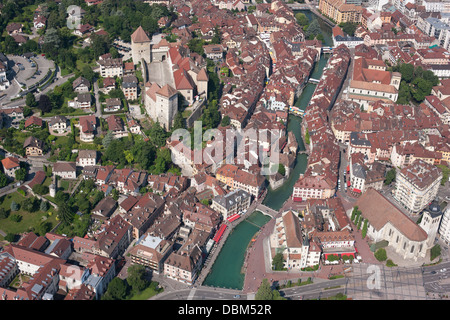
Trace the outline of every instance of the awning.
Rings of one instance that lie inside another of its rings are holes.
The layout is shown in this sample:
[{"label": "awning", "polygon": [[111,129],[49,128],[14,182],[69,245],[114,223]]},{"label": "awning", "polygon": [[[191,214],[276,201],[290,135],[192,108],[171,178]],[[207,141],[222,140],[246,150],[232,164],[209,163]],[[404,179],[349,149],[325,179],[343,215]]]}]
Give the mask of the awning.
[{"label": "awning", "polygon": [[302,200],[302,198],[300,197],[293,197],[294,202],[301,202]]},{"label": "awning", "polygon": [[347,183],[348,188],[351,184],[351,181],[349,179],[347,182]]},{"label": "awning", "polygon": [[348,164],[347,168],[347,172],[350,172],[350,166]]},{"label": "awning", "polygon": [[225,224],[222,224],[218,231],[217,232],[213,239],[215,242],[219,242],[224,232],[227,227]]},{"label": "awning", "polygon": [[361,193],[361,190],[354,188],[353,191],[357,193]]},{"label": "awning", "polygon": [[227,218],[228,221],[230,222],[234,221],[240,217],[240,215],[238,214],[234,214]]}]

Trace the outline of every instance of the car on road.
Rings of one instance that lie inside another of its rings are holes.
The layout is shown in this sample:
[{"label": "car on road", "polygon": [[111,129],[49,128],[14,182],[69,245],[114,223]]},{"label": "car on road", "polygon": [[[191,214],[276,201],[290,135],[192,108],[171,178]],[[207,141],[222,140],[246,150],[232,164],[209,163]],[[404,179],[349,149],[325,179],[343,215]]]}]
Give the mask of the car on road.
[{"label": "car on road", "polygon": [[447,271],[447,269],[446,268],[442,268],[440,271],[441,273],[442,271],[442,273]]},{"label": "car on road", "polygon": [[429,273],[433,274],[436,274],[436,271],[432,271]]},{"label": "car on road", "polygon": [[238,299],[240,298],[240,295],[236,294],[238,295],[234,295],[233,298]]}]

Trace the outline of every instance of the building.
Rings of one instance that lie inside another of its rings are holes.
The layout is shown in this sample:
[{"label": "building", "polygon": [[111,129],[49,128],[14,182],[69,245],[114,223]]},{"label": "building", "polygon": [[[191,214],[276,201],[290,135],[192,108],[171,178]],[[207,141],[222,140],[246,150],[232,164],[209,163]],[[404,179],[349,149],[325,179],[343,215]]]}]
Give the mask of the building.
[{"label": "building", "polygon": [[144,102],[145,108],[147,113],[153,121],[158,121],[167,131],[172,127],[173,121],[178,110],[178,92],[174,88],[167,84],[161,88],[157,83],[147,84],[146,86],[146,90],[144,98]]},{"label": "building", "polygon": [[102,59],[98,61],[97,62],[97,63],[100,67],[100,74],[103,78],[110,77],[122,77],[124,73],[123,67],[123,63],[122,58],[111,58],[107,59]]},{"label": "building", "polygon": [[394,194],[395,199],[399,202],[412,213],[416,213],[420,212],[430,203],[435,199],[442,179],[442,173],[439,168],[424,161],[419,159],[402,169],[397,171],[396,180],[396,184]]},{"label": "building", "polygon": [[450,242],[450,205],[449,203],[443,211],[443,214],[439,228],[439,235],[442,240],[447,244],[449,244]]},{"label": "building", "polygon": [[[361,215],[363,219],[367,219],[368,223],[367,235],[372,241],[377,242],[383,240],[387,240],[396,253],[403,257],[403,259],[412,259],[416,261],[419,258],[425,258],[426,253],[429,248],[427,245],[428,235],[423,229],[403,213],[385,197],[374,189],[370,189],[358,199],[355,204],[362,213]],[[352,209],[349,209],[346,214],[350,217]]]},{"label": "building", "polygon": [[283,254],[284,266],[289,270],[300,271],[301,268],[317,266],[320,263],[321,251],[320,247],[315,242],[308,239],[308,235],[304,234],[299,217],[291,211],[287,211],[276,219],[275,225],[269,241],[270,245],[270,249],[272,259],[277,254]]},{"label": "building", "polygon": [[15,179],[15,173],[19,168],[20,170],[20,162],[18,158],[14,157],[8,157],[6,158],[1,160],[2,166],[3,166],[3,170],[6,176],[11,179]]},{"label": "building", "polygon": [[78,126],[80,127],[80,140],[84,142],[93,142],[94,140],[95,133],[97,124],[97,120],[94,114],[89,116],[83,116],[79,118],[79,122]]},{"label": "building", "polygon": [[93,248],[92,249],[94,254],[113,259],[117,259],[121,255],[123,254],[128,247],[131,241],[132,237],[132,229],[131,225],[126,222],[120,215],[116,215],[111,219],[107,221],[102,225],[100,229],[101,231]]},{"label": "building", "polygon": [[203,261],[202,256],[202,251],[196,244],[193,248],[188,251],[176,252],[172,252],[169,256],[164,263],[164,275],[167,277],[186,284],[192,285],[195,281],[198,275],[202,265]]},{"label": "building", "polygon": [[167,258],[173,251],[173,246],[171,242],[148,234],[143,234],[138,240],[133,248],[129,252],[131,259],[132,263],[142,265],[149,268],[157,274],[163,273],[164,269],[164,263]]},{"label": "building", "polygon": [[52,173],[56,176],[58,176],[64,179],[76,179],[77,175],[76,174],[76,163],[74,162],[56,162],[53,167]]},{"label": "building", "polygon": [[136,76],[132,75],[128,75],[123,77],[122,82],[122,90],[127,100],[136,100],[138,96],[138,80]]},{"label": "building", "polygon": [[56,134],[58,135],[67,133],[70,129],[70,125],[68,125],[68,120],[65,116],[57,115],[52,117],[48,123],[50,133],[52,134]]},{"label": "building", "polygon": [[237,189],[225,195],[219,195],[213,198],[212,201],[211,208],[222,214],[224,219],[226,219],[234,214],[244,214],[249,207],[251,203],[251,195],[248,193],[240,189]]},{"label": "building", "polygon": [[103,111],[106,112],[116,112],[120,110],[122,105],[121,99],[119,98],[108,98],[107,100],[106,98],[105,105]]},{"label": "building", "polygon": [[42,156],[44,152],[44,142],[32,136],[29,136],[24,142],[23,149],[24,147],[26,156]]},{"label": "building", "polygon": [[131,41],[132,55],[133,63],[136,65],[141,63],[143,59],[146,63],[150,63],[151,51],[151,46],[150,48],[151,41],[146,33],[140,25],[133,33],[131,36]]},{"label": "building", "polygon": [[79,150],[77,159],[76,160],[76,165],[81,167],[90,166],[95,166],[97,163],[97,151],[95,150]]},{"label": "building", "polygon": [[328,17],[332,19],[338,24],[347,22],[354,23],[361,23],[362,7],[358,5],[346,3],[346,1],[340,0],[319,0],[319,9],[321,13]]},{"label": "building", "polygon": [[93,218],[99,220],[105,220],[109,218],[114,212],[117,207],[117,201],[116,201],[112,198],[108,196],[100,200],[97,204],[93,209],[92,212],[94,216]]},{"label": "building", "polygon": [[84,92],[88,92],[90,89],[90,82],[86,79],[81,76],[79,77],[73,81],[72,86],[73,86],[73,90],[78,93]]}]

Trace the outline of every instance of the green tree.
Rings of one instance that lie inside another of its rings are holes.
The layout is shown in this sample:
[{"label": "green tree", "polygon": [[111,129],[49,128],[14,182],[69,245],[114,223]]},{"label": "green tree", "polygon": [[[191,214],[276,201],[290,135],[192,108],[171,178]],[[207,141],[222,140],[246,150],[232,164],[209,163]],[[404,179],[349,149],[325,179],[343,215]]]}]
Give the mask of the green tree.
[{"label": "green tree", "polygon": [[19,205],[13,200],[10,205],[11,212],[12,211],[14,212],[19,210]]},{"label": "green tree", "polygon": [[264,278],[260,286],[257,291],[256,295],[255,296],[255,300],[273,300],[273,291],[269,282],[268,279]]},{"label": "green tree", "polygon": [[74,218],[74,214],[71,209],[68,205],[67,203],[62,203],[58,204],[58,216],[59,218],[63,223],[67,225],[71,224]]},{"label": "green tree", "polygon": [[104,138],[102,140],[102,144],[105,149],[109,149],[108,148],[113,140],[114,140],[114,136],[112,132],[113,131],[108,131]]},{"label": "green tree", "polygon": [[146,274],[145,267],[141,265],[135,265],[137,264],[130,266],[127,271],[128,273],[127,282],[131,287],[135,293],[138,293],[142,291],[148,287],[149,283],[149,281],[145,278]]},{"label": "green tree", "polygon": [[10,212],[5,209],[0,207],[0,219],[4,219],[8,218],[9,214],[9,213]]},{"label": "green tree", "polygon": [[320,25],[317,19],[314,19],[309,25],[306,31],[306,38],[311,39],[311,36],[313,40],[317,35],[321,33],[321,30]]},{"label": "green tree", "polygon": [[49,190],[50,189],[46,186],[41,184],[37,184],[32,187],[33,192],[39,195],[43,195],[48,194]]},{"label": "green tree", "polygon": [[42,94],[39,99],[38,107],[41,111],[42,112],[41,117],[44,113],[49,112],[52,110],[52,103],[48,95]]},{"label": "green tree", "polygon": [[354,221],[357,213],[358,211],[358,206],[354,206],[353,210],[352,211],[351,217],[351,221]]},{"label": "green tree", "polygon": [[26,96],[26,106],[31,107],[29,108],[33,108],[36,107],[37,103],[34,95],[32,92],[28,92]]},{"label": "green tree", "polygon": [[48,202],[44,200],[42,200],[40,204],[40,211],[43,211],[44,212],[48,210],[49,208]]},{"label": "green tree", "polygon": [[102,300],[121,300],[125,299],[126,296],[128,291],[128,287],[127,282],[121,279],[121,278],[116,277],[111,280],[111,281],[108,286],[107,290],[102,298]]},{"label": "green tree", "polygon": [[272,261],[272,266],[273,270],[275,270],[279,271],[283,270],[284,266],[284,261],[283,254],[281,253],[277,253],[274,257]]},{"label": "green tree", "polygon": [[224,127],[228,126],[229,124],[230,126],[230,117],[227,115],[223,117],[221,122],[221,126]]},{"label": "green tree", "polygon": [[8,183],[8,179],[6,175],[2,172],[0,172],[0,188],[1,188],[5,187]]},{"label": "green tree", "polygon": [[5,240],[9,242],[10,242],[10,243],[15,241],[16,235],[12,233],[8,233],[5,237]]},{"label": "green tree", "polygon": [[399,70],[402,76],[402,80],[404,80],[408,83],[409,83],[413,80],[414,76],[414,67],[412,64],[408,64],[404,63],[402,65],[401,63]]},{"label": "green tree", "polygon": [[310,135],[308,129],[306,129],[305,136],[305,140],[304,142],[309,145],[310,143]]},{"label": "green tree", "polygon": [[377,260],[381,262],[387,260],[387,256],[386,251],[384,248],[381,248],[377,250],[374,255]]},{"label": "green tree", "polygon": [[396,175],[396,171],[395,167],[391,169],[386,173],[386,175],[384,183],[385,185],[389,185],[390,184],[394,181],[395,181]]},{"label": "green tree", "polygon": [[305,14],[304,14],[300,12],[298,13],[296,13],[295,16],[296,19],[300,26],[301,25],[303,27],[309,24],[309,21]]},{"label": "green tree", "polygon": [[24,181],[26,177],[26,170],[25,168],[21,168],[16,171],[15,172],[15,177],[17,181]]},{"label": "green tree", "polygon": [[362,238],[364,239],[366,236],[368,229],[368,219],[364,219],[364,222],[362,230]]}]

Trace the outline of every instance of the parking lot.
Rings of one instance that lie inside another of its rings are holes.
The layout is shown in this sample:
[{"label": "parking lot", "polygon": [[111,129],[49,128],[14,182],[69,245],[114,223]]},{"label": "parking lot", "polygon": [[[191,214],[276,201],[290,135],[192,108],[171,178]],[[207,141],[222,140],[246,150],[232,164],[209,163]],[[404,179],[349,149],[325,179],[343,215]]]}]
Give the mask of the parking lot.
[{"label": "parking lot", "polygon": [[46,59],[45,56],[34,56],[29,59],[23,56],[11,55],[7,55],[8,60],[9,58],[12,72],[10,73],[9,78],[11,84],[10,87],[3,91],[6,95],[2,102],[8,102],[20,92],[22,87],[28,88],[45,78],[45,77],[50,69],[55,69],[55,65],[53,61]]},{"label": "parking lot", "polygon": [[121,40],[116,39],[113,44],[113,45],[118,51],[122,56],[123,61],[125,61],[129,60],[132,56],[131,49],[131,43],[125,42]]}]

